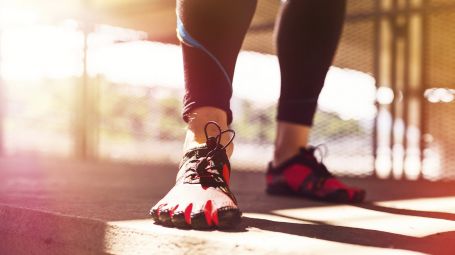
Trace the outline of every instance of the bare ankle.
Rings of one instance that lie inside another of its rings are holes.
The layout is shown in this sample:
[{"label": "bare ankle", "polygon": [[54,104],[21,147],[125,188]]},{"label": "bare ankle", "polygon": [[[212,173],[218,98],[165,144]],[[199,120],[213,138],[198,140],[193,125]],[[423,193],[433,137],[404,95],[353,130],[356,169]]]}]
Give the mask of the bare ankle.
[{"label": "bare ankle", "polygon": [[296,155],[301,147],[306,147],[307,145],[309,134],[311,127],[306,125],[297,124],[279,121],[277,127],[277,131],[275,143],[275,147],[273,163],[274,166],[277,166],[281,164]]},{"label": "bare ankle", "polygon": [[275,167],[279,165],[280,165],[294,156],[299,152],[299,148],[295,148],[294,150],[288,148],[286,149],[275,149],[274,153],[274,157],[272,163]]},{"label": "bare ankle", "polygon": [[[225,111],[214,107],[200,107],[191,112],[188,118],[189,120],[186,135],[184,146],[184,151],[193,148],[206,142],[206,135],[205,131],[206,125],[209,121],[215,121],[220,127],[222,131],[228,129],[227,118]],[[208,137],[211,137],[219,135],[219,131],[217,127],[210,124],[207,128],[207,133]],[[221,138],[221,144],[224,145],[228,143],[230,139],[229,134],[224,134]],[[233,145],[232,143],[226,148],[226,152],[229,158],[233,154]]]}]

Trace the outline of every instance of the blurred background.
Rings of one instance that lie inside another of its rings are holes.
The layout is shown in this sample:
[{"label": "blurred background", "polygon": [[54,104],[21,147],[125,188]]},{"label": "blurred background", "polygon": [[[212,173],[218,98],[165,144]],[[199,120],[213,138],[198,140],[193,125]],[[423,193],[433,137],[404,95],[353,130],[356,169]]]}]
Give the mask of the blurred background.
[{"label": "blurred background", "polygon": [[[180,159],[185,128],[181,116],[183,88],[183,71],[181,53],[176,36],[175,0],[64,0],[1,0],[0,5],[0,155],[4,157],[29,156],[97,161],[125,162],[143,164],[176,164]],[[334,64],[330,70],[319,102],[314,128],[311,135],[311,145],[325,144],[329,149],[323,160],[336,175],[398,179],[455,180],[455,44],[455,3],[450,0],[348,0],[348,12],[342,38]],[[275,126],[275,108],[280,80],[277,59],[274,54],[273,35],[274,20],[280,4],[280,0],[259,0],[257,11],[237,62],[232,103],[234,114],[234,128],[237,133],[233,164],[236,170],[263,171],[272,155]]]}]

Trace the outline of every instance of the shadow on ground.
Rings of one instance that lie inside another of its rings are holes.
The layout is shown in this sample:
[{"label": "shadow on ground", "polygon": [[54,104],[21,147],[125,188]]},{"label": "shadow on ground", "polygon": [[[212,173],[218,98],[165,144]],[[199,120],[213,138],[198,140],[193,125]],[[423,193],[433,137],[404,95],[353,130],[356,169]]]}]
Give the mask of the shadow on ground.
[{"label": "shadow on ground", "polygon": [[374,230],[323,224],[314,224],[292,223],[253,218],[244,217],[242,225],[245,227],[254,227],[264,230],[302,236],[330,241],[359,245],[373,247],[402,249],[430,254],[444,254],[451,255],[455,253],[455,248],[452,243],[455,238],[455,231],[444,232],[419,238],[409,236]]}]

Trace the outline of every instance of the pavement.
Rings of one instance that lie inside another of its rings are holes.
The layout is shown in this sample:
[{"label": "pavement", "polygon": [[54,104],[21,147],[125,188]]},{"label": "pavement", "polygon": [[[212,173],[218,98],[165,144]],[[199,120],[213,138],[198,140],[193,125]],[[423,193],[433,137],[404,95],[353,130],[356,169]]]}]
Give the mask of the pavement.
[{"label": "pavement", "polygon": [[82,162],[60,159],[46,159],[34,157],[0,158],[0,255],[21,254],[448,254],[455,255],[455,182],[404,181],[380,180],[374,178],[356,179],[344,179],[349,184],[365,188],[368,192],[367,202],[357,205],[344,205],[325,203],[298,198],[270,196],[264,193],[264,177],[262,172],[235,171],[232,175],[232,188],[244,213],[241,226],[228,231],[212,230],[204,231],[175,229],[154,224],[147,214],[150,207],[162,197],[173,184],[177,166],[119,164],[96,162]]}]

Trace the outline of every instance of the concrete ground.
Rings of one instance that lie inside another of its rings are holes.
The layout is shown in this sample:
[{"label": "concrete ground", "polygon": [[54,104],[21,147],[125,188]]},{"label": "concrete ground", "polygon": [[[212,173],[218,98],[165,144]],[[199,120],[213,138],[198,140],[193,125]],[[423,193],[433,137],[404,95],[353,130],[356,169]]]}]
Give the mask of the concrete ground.
[{"label": "concrete ground", "polygon": [[99,163],[85,163],[61,160],[46,160],[35,158],[0,158],[0,254],[169,254],[451,254],[455,254],[455,183],[443,183],[396,181],[383,181],[375,179],[346,179],[347,183],[366,188],[368,192],[368,202],[358,205],[342,205],[323,203],[303,199],[268,196],[264,192],[263,173],[233,172],[232,186],[244,214],[242,222],[238,228],[228,231],[211,230],[207,231],[181,230],[155,225],[147,215],[149,209],[173,184],[176,166],[139,166]]}]

